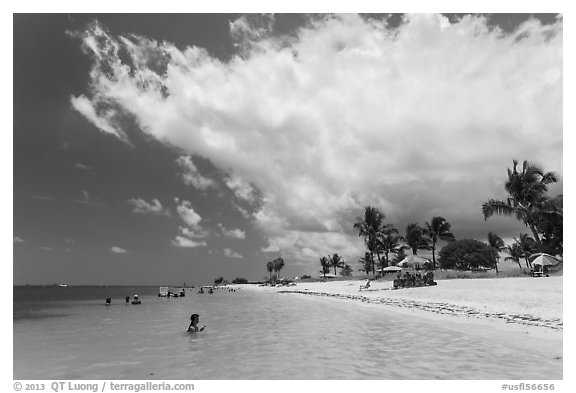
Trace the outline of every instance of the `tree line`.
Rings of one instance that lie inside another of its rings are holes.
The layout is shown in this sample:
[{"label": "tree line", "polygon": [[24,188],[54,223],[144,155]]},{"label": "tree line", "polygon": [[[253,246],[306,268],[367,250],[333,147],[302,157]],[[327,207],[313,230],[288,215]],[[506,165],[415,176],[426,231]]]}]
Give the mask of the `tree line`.
[{"label": "tree line", "polygon": [[[494,268],[498,274],[499,253],[504,251],[510,255],[504,259],[515,261],[521,266],[520,260],[524,259],[527,267],[531,267],[528,256],[536,252],[543,252],[553,255],[563,255],[563,196],[548,197],[548,186],[558,181],[558,176],[552,172],[546,172],[538,165],[524,160],[520,169],[517,160],[513,160],[513,167],[507,169],[508,178],[503,185],[507,195],[505,200],[491,199],[481,205],[481,209],[485,220],[495,215],[513,216],[524,223],[533,236],[521,233],[512,245],[506,246],[502,238],[492,231],[488,233],[486,243],[473,239],[457,239],[452,232],[450,223],[443,216],[435,216],[422,226],[415,222],[408,224],[402,236],[393,224],[385,222],[387,216],[376,207],[366,205],[363,215],[359,216],[353,226],[363,239],[365,247],[365,255],[357,261],[361,264],[359,270],[375,276],[377,268],[382,269],[403,260],[410,250],[414,256],[420,250],[431,250],[432,260],[429,269],[456,269],[469,270]],[[353,268],[339,255],[335,253],[330,255],[320,257],[321,273],[325,276],[333,269],[336,276],[338,268],[342,276],[352,275]],[[274,270],[276,279],[285,263],[281,256],[265,264],[271,281]],[[437,250],[439,240],[448,242],[441,250]]]},{"label": "tree line", "polygon": [[413,255],[417,255],[418,250],[432,250],[432,262],[431,269],[437,269],[437,245],[440,240],[448,242],[438,253],[441,268],[471,270],[485,268],[494,268],[498,274],[498,260],[500,252],[505,251],[510,255],[504,259],[516,261],[521,268],[520,259],[524,258],[527,267],[531,267],[528,256],[537,252],[543,252],[553,255],[563,255],[563,195],[552,197],[547,196],[548,185],[557,182],[558,176],[552,172],[546,172],[538,165],[524,161],[520,169],[517,160],[513,160],[513,167],[507,170],[508,177],[504,185],[507,195],[505,200],[492,199],[482,204],[482,212],[485,220],[494,215],[514,216],[529,228],[533,237],[522,233],[511,246],[505,246],[503,239],[493,232],[489,232],[486,243],[473,239],[465,239],[457,240],[451,230],[451,225],[444,217],[436,216],[422,226],[417,223],[411,223],[406,227],[405,236],[401,236],[393,224],[385,223],[385,214],[375,207],[366,205],[363,216],[359,216],[354,224],[354,228],[358,230],[359,236],[363,238],[366,249],[364,257],[359,260],[362,266],[359,270],[376,275],[376,266],[381,269],[390,265],[390,255],[395,254],[394,264],[400,261],[406,256],[406,251],[411,250]]}]

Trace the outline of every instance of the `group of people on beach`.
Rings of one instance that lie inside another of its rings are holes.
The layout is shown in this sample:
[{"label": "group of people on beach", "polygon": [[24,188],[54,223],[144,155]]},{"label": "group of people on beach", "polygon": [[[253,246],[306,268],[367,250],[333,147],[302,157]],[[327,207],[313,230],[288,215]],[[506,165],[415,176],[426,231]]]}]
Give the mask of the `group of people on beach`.
[{"label": "group of people on beach", "polygon": [[437,284],[434,280],[434,275],[432,271],[429,271],[423,275],[419,272],[412,274],[410,272],[406,271],[403,276],[399,271],[397,277],[393,282],[394,288],[398,288],[425,286],[432,286]]},{"label": "group of people on beach", "polygon": [[[198,290],[198,294],[205,294],[204,287],[201,287],[199,291]],[[209,294],[213,294],[214,293],[214,289],[213,287],[209,287],[208,292]],[[229,291],[227,292],[236,292],[236,289],[234,288],[225,288]],[[216,287],[216,289],[221,289],[218,287]]]}]

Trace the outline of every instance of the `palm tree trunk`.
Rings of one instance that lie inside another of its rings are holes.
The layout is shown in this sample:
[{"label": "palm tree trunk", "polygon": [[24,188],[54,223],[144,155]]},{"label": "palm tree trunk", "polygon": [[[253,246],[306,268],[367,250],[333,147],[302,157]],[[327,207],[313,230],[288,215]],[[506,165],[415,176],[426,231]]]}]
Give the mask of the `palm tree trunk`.
[{"label": "palm tree trunk", "polygon": [[435,242],[433,242],[432,245],[433,261],[433,270],[436,270],[436,266],[435,253]]},{"label": "palm tree trunk", "polygon": [[531,268],[530,264],[529,263],[528,257],[526,255],[525,258],[525,262],[527,267],[530,268]]},{"label": "palm tree trunk", "polygon": [[542,252],[542,244],[538,233],[534,225],[532,224],[529,225],[535,240],[537,244],[538,250],[540,252]]}]

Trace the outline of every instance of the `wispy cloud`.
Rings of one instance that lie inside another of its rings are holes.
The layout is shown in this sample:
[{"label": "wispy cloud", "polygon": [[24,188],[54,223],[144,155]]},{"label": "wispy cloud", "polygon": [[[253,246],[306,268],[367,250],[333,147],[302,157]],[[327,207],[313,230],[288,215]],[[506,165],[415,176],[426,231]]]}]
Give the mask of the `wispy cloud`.
[{"label": "wispy cloud", "polygon": [[223,253],[226,257],[231,258],[235,258],[240,259],[244,257],[240,254],[229,248],[225,248],[223,251]]},{"label": "wispy cloud", "polygon": [[24,242],[24,238],[23,240],[22,238],[18,236],[14,236],[13,239],[13,243],[22,243]]},{"label": "wispy cloud", "polygon": [[128,205],[131,206],[133,213],[171,216],[169,209],[164,207],[159,200],[155,198],[150,202],[148,202],[141,198],[133,198],[127,201]]},{"label": "wispy cloud", "polygon": [[[449,219],[455,231],[483,221],[479,207],[484,200],[503,194],[502,182],[513,157],[541,162],[546,169],[562,173],[562,23],[543,25],[531,19],[509,34],[489,27],[483,17],[468,16],[451,23],[441,15],[408,15],[398,28],[390,29],[385,22],[351,15],[316,17],[288,38],[269,33],[274,27],[273,19],[256,21],[244,16],[230,25],[243,55],[224,63],[199,47],[180,48],[133,35],[115,38],[96,23],[81,35],[84,50],[93,57],[90,95],[71,98],[73,106],[103,132],[128,140],[115,121],[116,111],[131,113],[147,135],[207,159],[230,175],[226,183],[241,201],[254,201],[254,192],[261,194],[252,220],[268,239],[270,249],[277,249],[301,262],[332,251],[351,258],[362,253],[363,245],[350,226],[366,204],[379,206],[391,221],[401,226],[412,220],[422,222],[439,213]],[[183,203],[178,214],[191,227],[200,223],[200,216]],[[160,55],[168,67],[159,74],[149,64]],[[121,61],[120,49],[130,58],[130,65]]]},{"label": "wispy cloud", "polygon": [[87,190],[81,189],[83,190],[80,190],[81,195],[81,199],[78,199],[74,201],[77,203],[94,206],[102,207],[104,205],[98,200],[100,199],[93,197]]},{"label": "wispy cloud", "polygon": [[231,174],[224,178],[226,184],[234,193],[236,197],[242,201],[248,202],[253,205],[258,201],[258,195],[256,189],[248,182],[243,179],[239,176],[234,174]]},{"label": "wispy cloud", "polygon": [[186,237],[180,236],[176,236],[171,242],[172,245],[177,247],[188,248],[206,247],[207,245],[206,241],[202,240],[203,241],[198,241],[190,239]]},{"label": "wispy cloud", "polygon": [[55,200],[55,198],[47,196],[39,195],[30,195],[31,198],[39,200],[50,201]]},{"label": "wispy cloud", "polygon": [[181,170],[180,176],[184,184],[189,185],[201,190],[205,190],[212,187],[216,187],[216,183],[211,179],[207,178],[200,174],[200,173],[196,166],[193,162],[191,156],[185,155],[179,157],[176,161]]},{"label": "wispy cloud", "polygon": [[238,228],[230,229],[225,228],[222,224],[219,223],[218,226],[224,236],[231,238],[240,239],[245,239],[246,237],[246,232]]},{"label": "wispy cloud", "polygon": [[75,166],[78,169],[86,171],[92,171],[93,169],[92,167],[81,163],[76,163]]},{"label": "wispy cloud", "polygon": [[118,246],[114,246],[110,248],[110,251],[117,254],[122,254],[127,253],[127,250],[122,248]]},{"label": "wispy cloud", "polygon": [[172,240],[172,244],[179,247],[202,247],[208,244],[204,241],[199,241],[195,239],[205,238],[209,235],[209,231],[203,228],[200,224],[202,217],[195,211],[190,202],[185,200],[181,201],[177,198],[175,198],[176,210],[181,220],[188,226],[184,227],[179,225],[178,230],[179,234]]}]

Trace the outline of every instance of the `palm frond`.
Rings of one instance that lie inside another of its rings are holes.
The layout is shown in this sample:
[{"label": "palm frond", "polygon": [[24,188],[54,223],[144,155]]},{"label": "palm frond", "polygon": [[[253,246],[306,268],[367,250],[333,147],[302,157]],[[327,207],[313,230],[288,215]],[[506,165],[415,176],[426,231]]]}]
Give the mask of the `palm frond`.
[{"label": "palm frond", "polygon": [[516,212],[516,209],[507,202],[499,200],[491,199],[482,205],[482,211],[485,219],[486,219],[494,215],[503,215],[510,216]]}]

